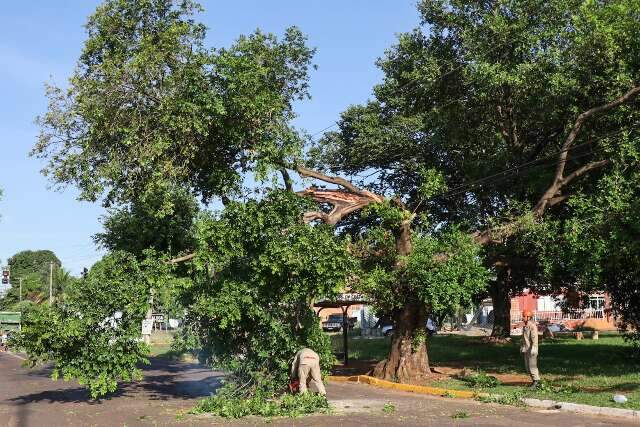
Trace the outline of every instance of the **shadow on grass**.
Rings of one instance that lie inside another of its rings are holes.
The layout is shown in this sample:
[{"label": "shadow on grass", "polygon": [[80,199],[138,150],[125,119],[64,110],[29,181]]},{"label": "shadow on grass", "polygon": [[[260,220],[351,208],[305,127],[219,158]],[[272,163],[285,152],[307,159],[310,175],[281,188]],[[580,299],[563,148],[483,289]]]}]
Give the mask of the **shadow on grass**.
[{"label": "shadow on grass", "polygon": [[[607,336],[597,340],[578,340],[567,338],[541,341],[538,362],[540,370],[546,374],[562,376],[606,376],[611,377],[624,376],[637,369],[638,363],[630,358],[628,345],[618,336]],[[512,343],[502,344],[487,344],[482,342],[482,338],[451,335],[432,337],[429,348],[431,360],[434,364],[477,367],[499,373],[520,372],[523,368],[522,356],[519,351],[519,339],[515,338]]]},{"label": "shadow on grass", "polygon": [[[542,373],[554,376],[572,378],[579,376],[590,377],[596,376],[623,377],[639,370],[640,365],[630,357],[630,346],[618,335],[601,335],[599,340],[584,339],[579,341],[574,338],[565,337],[540,341],[538,364]],[[489,344],[482,341],[483,337],[472,337],[460,335],[437,335],[428,339],[430,364],[434,366],[464,367],[475,368],[502,374],[511,373],[524,373],[523,358],[519,351],[520,340],[516,336],[511,343],[499,344]],[[350,339],[350,360],[368,361],[385,359],[391,339],[382,337],[375,339]],[[334,351],[338,352],[342,351],[342,344],[332,337]]]}]

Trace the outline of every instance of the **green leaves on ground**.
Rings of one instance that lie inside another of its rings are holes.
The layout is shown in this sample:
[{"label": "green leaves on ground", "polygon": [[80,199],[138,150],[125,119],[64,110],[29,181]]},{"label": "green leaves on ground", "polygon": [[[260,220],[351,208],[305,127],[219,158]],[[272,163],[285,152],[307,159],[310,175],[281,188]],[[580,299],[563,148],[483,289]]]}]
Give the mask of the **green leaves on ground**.
[{"label": "green leaves on ground", "polygon": [[272,398],[259,393],[247,398],[235,396],[226,389],[221,389],[213,396],[199,402],[193,413],[209,413],[226,418],[239,418],[247,416],[278,417],[284,416],[293,417],[315,413],[329,412],[330,407],[325,396],[309,393],[294,395],[286,394],[277,398]]},{"label": "green leaves on ground", "polygon": [[488,388],[492,388],[496,387],[502,383],[495,377],[484,372],[477,372],[460,378],[472,387],[480,389]]}]

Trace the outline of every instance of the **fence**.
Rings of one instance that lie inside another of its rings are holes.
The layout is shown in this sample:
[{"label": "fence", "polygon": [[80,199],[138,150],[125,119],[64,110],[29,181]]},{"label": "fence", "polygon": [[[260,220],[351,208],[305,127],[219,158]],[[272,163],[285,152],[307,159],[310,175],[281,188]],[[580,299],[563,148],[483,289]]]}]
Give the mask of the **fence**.
[{"label": "fence", "polygon": [[[603,319],[606,317],[603,309],[587,309],[581,310],[573,309],[575,310],[563,311],[540,311],[534,312],[534,319],[537,321],[560,322],[566,320],[583,320],[592,318]],[[512,323],[523,322],[522,313],[518,311],[512,311],[510,314]]]}]

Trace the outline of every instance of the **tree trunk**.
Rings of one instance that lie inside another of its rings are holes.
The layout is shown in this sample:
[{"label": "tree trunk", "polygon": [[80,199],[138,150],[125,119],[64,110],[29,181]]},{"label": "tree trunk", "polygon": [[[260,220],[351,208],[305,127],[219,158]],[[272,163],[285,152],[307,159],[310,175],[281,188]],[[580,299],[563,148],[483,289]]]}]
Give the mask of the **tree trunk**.
[{"label": "tree trunk", "polygon": [[410,303],[393,315],[395,323],[390,352],[387,358],[377,364],[374,370],[374,376],[379,378],[393,381],[404,382],[421,378],[430,374],[426,342],[426,309],[422,304]]},{"label": "tree trunk", "polygon": [[498,280],[491,282],[489,289],[489,293],[492,300],[493,306],[494,321],[491,336],[495,338],[507,338],[510,336],[511,328],[511,321],[510,317],[511,305],[511,297],[508,284],[498,279]]},{"label": "tree trunk", "polygon": [[[374,370],[374,376],[388,380],[403,382],[416,379],[430,374],[426,342],[427,333],[426,329],[427,311],[425,305],[416,301],[411,295],[403,294],[407,301],[402,309],[393,312],[394,328],[390,352],[387,358],[377,364]],[[395,268],[402,269],[404,265],[404,257],[412,253],[410,219],[402,223],[395,233],[396,247],[398,257]],[[399,282],[398,286],[402,288],[403,284]]]}]

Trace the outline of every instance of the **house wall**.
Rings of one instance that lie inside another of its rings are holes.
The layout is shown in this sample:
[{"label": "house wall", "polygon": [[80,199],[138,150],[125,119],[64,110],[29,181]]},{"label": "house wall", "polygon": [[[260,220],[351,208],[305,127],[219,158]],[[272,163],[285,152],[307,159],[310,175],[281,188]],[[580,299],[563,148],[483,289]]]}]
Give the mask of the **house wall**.
[{"label": "house wall", "polygon": [[[320,311],[319,317],[321,322],[326,321],[331,314],[342,314],[342,310],[339,308],[325,308]],[[363,306],[361,303],[357,305],[353,305],[348,308],[347,313],[349,317],[357,316],[360,322],[360,312]],[[318,313],[318,307],[314,310]]]},{"label": "house wall", "polygon": [[[524,293],[512,298],[511,303],[512,323],[514,327],[520,324],[521,313],[526,310],[531,311],[535,313],[540,312],[563,312],[559,302],[566,296],[538,296],[531,292],[525,291]],[[572,319],[563,319],[559,322],[564,324],[568,327],[574,329],[580,327],[599,330],[616,330],[616,323],[610,311],[610,297],[606,294],[593,294],[593,296],[604,296],[605,303],[604,310],[604,318]],[[571,301],[575,300],[576,309],[580,298],[576,295],[567,295],[567,298]]]}]

